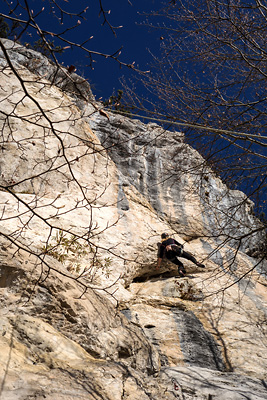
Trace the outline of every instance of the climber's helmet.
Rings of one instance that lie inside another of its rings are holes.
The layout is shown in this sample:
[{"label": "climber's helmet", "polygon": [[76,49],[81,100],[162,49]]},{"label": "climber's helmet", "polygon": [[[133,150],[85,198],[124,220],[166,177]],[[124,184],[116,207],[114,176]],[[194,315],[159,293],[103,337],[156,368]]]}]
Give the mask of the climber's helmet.
[{"label": "climber's helmet", "polygon": [[167,233],[162,233],[161,236],[162,239],[167,239],[169,236],[169,234]]}]

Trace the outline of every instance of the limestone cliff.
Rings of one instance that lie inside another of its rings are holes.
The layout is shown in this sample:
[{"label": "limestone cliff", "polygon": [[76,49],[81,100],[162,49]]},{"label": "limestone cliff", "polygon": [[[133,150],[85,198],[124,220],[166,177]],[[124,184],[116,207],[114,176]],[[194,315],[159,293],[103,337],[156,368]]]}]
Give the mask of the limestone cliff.
[{"label": "limestone cliff", "polygon": [[[266,300],[266,260],[251,258],[247,252],[265,239],[262,226],[253,214],[253,205],[242,192],[229,190],[212,171],[198,153],[185,143],[182,133],[166,131],[156,124],[148,124],[103,110],[100,103],[95,102],[89,85],[76,75],[56,68],[44,56],[3,39],[0,60],[0,125],[1,131],[0,196],[0,287],[1,297],[0,342],[1,400],[52,399],[156,400],[237,399],[266,399]],[[157,244],[163,231],[170,233],[207,266],[204,271],[186,260],[187,278],[179,278],[173,265],[165,261],[160,270],[156,270]]]}]

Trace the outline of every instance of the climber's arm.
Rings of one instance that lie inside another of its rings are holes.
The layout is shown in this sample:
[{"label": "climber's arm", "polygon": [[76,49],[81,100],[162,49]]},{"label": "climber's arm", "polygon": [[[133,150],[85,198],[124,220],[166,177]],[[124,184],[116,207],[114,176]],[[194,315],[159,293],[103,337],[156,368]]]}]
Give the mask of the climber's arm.
[{"label": "climber's arm", "polygon": [[156,269],[159,269],[162,261],[162,258],[158,258],[157,265]]}]

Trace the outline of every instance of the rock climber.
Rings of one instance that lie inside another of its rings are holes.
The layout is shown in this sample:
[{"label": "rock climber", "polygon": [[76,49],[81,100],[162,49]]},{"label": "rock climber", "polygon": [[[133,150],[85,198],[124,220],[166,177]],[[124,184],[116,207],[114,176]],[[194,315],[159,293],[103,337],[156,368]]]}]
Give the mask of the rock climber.
[{"label": "rock climber", "polygon": [[173,263],[178,266],[178,272],[181,277],[183,277],[187,274],[185,268],[183,264],[177,257],[181,257],[189,260],[199,267],[205,268],[205,266],[196,260],[194,256],[187,252],[183,250],[183,245],[178,242],[174,239],[170,237],[168,233],[162,233],[161,238],[161,243],[159,247],[158,260],[156,269],[159,269],[161,263],[164,256]]}]

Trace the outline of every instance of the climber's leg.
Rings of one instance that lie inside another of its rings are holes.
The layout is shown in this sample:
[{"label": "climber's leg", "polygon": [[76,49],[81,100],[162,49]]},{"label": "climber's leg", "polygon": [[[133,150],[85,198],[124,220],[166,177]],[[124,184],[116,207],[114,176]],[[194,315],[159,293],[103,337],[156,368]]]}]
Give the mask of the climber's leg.
[{"label": "climber's leg", "polygon": [[187,252],[183,251],[180,257],[184,258],[191,261],[192,262],[199,267],[204,268],[205,268],[205,265],[200,263],[200,262],[197,261],[195,257],[191,254]]},{"label": "climber's leg", "polygon": [[173,263],[178,266],[178,272],[181,277],[184,277],[186,275],[186,271],[184,266],[182,262],[177,258],[175,257],[176,258],[169,260]]}]

